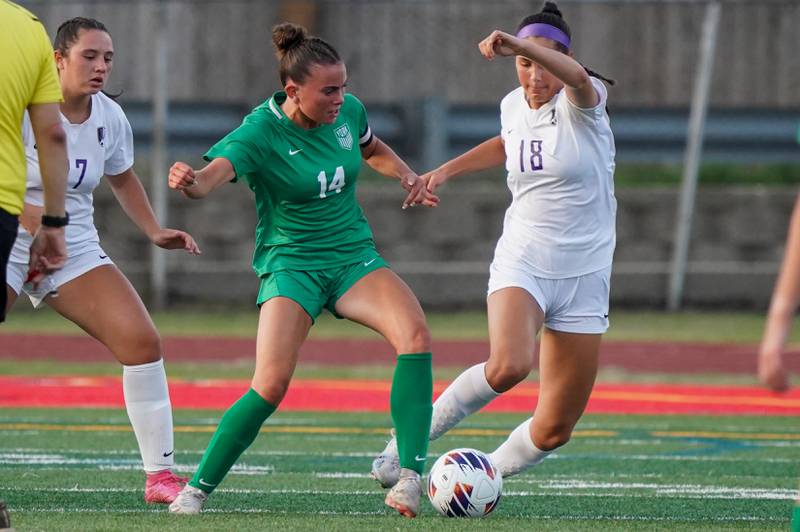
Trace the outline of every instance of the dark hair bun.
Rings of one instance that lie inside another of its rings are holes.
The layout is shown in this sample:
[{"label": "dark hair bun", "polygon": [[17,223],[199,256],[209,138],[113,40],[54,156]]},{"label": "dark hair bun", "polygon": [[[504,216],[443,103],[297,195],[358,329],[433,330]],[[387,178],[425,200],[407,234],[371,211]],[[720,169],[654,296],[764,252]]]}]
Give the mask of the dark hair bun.
[{"label": "dark hair bun", "polygon": [[563,18],[562,13],[554,2],[546,1],[542,9],[541,13],[550,13],[560,18]]},{"label": "dark hair bun", "polygon": [[286,52],[299,45],[307,38],[307,32],[304,27],[290,23],[282,23],[273,27],[272,34],[272,40],[280,59]]}]

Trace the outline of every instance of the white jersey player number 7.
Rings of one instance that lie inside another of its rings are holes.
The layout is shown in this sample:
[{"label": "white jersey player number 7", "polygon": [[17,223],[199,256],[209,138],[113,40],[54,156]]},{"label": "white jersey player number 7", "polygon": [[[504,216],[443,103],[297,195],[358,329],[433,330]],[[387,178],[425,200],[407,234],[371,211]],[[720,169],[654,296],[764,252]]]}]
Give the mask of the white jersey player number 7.
[{"label": "white jersey player number 7", "polygon": [[[99,240],[93,220],[93,192],[104,175],[118,175],[132,167],[134,161],[133,138],[131,127],[121,107],[104,93],[100,92],[91,96],[91,113],[87,120],[78,124],[71,123],[62,115],[62,124],[67,135],[69,169],[66,200],[66,209],[70,216],[70,223],[66,229],[66,240],[69,256],[79,255],[87,245]],[[29,117],[26,112],[23,123],[23,139],[26,153],[27,177],[25,202],[37,206],[43,206],[43,189],[36,148]],[[27,252],[30,236],[21,227],[14,255]]]}]

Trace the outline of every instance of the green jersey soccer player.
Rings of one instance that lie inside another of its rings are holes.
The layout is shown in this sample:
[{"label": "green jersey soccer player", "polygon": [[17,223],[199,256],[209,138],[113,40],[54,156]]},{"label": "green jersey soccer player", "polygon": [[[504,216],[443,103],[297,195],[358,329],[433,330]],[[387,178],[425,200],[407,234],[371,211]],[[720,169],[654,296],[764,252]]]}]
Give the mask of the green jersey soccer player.
[{"label": "green jersey soccer player", "polygon": [[193,478],[170,507],[172,513],[199,514],[205,501],[245,449],[253,442],[263,422],[273,413],[286,393],[302,345],[316,317],[325,309],[378,331],[391,343],[398,355],[389,403],[398,440],[400,481],[386,495],[386,503],[408,518],[418,514],[421,491],[420,474],[424,469],[431,415],[432,389],[430,339],[422,308],[406,284],[388,268],[375,249],[372,234],[355,196],[355,186],[362,159],[381,174],[398,178],[408,194],[402,207],[418,204],[435,207],[439,199],[428,192],[424,182],[392,150],[371,133],[363,105],[354,97],[345,94],[346,69],[337,52],[322,39],[307,36],[303,27],[283,23],[272,30],[280,65],[280,77],[284,88],[247,116],[242,125],[213,146],[205,156],[210,164],[196,171],[183,162],[172,165],[169,186],[192,198],[201,198],[226,182],[242,179],[255,194],[258,219],[253,266],[261,281],[257,302],[260,307],[256,367],[251,388],[225,413]]}]

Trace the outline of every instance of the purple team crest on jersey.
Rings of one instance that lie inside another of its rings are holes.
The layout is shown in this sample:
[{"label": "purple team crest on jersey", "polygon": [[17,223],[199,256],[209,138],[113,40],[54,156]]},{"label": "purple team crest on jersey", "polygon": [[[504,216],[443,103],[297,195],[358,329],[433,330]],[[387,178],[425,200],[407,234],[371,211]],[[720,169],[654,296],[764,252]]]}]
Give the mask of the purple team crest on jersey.
[{"label": "purple team crest on jersey", "polygon": [[353,137],[346,123],[334,130],[337,140],[340,146],[344,149],[348,150],[352,150],[353,144]]},{"label": "purple team crest on jersey", "polygon": [[98,142],[101,147],[104,147],[105,133],[105,127],[98,127],[97,130],[97,136]]}]

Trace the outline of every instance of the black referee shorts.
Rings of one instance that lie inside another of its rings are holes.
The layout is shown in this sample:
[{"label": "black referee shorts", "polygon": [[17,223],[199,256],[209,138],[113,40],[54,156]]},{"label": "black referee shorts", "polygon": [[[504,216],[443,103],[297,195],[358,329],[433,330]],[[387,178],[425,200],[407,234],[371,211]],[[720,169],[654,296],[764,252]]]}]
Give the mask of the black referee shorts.
[{"label": "black referee shorts", "polygon": [[12,247],[17,235],[19,221],[17,216],[11,214],[0,208],[0,306],[0,324],[5,320],[5,311],[7,303],[6,269]]}]

